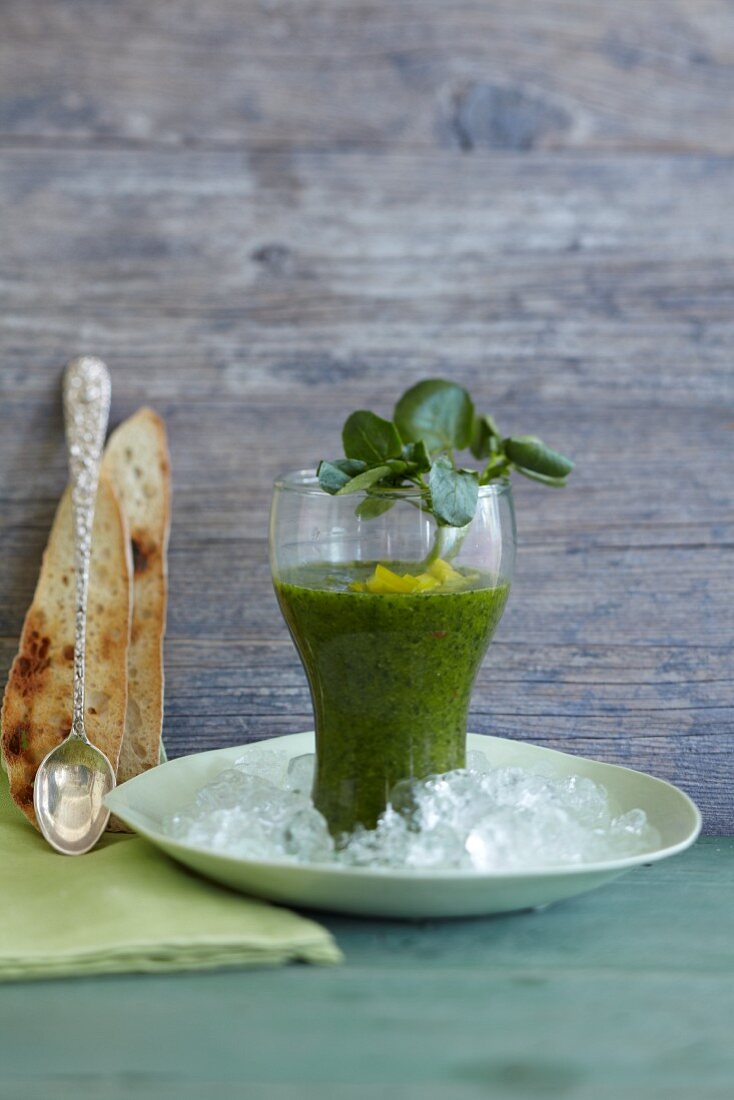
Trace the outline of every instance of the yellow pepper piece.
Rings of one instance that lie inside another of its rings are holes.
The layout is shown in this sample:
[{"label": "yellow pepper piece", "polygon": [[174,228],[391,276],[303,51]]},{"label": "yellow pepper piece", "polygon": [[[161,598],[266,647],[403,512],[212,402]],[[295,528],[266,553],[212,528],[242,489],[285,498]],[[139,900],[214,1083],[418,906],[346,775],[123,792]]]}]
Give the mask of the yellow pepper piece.
[{"label": "yellow pepper piece", "polygon": [[441,559],[437,559],[428,567],[428,573],[442,584],[450,583],[464,582],[465,578],[448,563]]},{"label": "yellow pepper piece", "polygon": [[407,593],[414,591],[417,583],[416,578],[410,575],[401,576],[383,566],[378,563],[372,576],[365,582],[367,590],[374,594]]},{"label": "yellow pepper piece", "polygon": [[416,579],[417,582],[415,590],[417,592],[427,592],[440,587],[440,581],[434,577],[427,573],[421,573]]},{"label": "yellow pepper piece", "polygon": [[376,566],[372,575],[364,582],[354,581],[350,586],[351,590],[357,592],[369,592],[373,594],[403,594],[428,592],[442,588],[453,590],[464,586],[469,583],[466,577],[446,562],[439,558],[430,565],[428,570],[416,576],[411,574],[400,575],[380,564]]}]

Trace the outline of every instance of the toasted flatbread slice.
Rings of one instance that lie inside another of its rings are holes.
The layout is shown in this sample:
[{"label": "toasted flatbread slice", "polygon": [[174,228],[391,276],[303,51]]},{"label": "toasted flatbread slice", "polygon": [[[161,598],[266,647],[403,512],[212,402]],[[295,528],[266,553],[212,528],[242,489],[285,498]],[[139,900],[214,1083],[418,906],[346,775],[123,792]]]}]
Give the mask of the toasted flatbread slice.
[{"label": "toasted flatbread slice", "polygon": [[[72,717],[75,590],[74,549],[71,497],[68,487],[60,501],[45,552],[33,601],[25,619],[18,653],[12,665],[3,700],[1,748],[13,799],[34,825],[33,786],[36,770],[43,757],[69,734]],[[127,667],[132,591],[129,538],[120,502],[110,478],[100,477],[94,520],[87,617],[85,728],[90,739],[117,766],[124,731],[127,695]]]},{"label": "toasted flatbread slice", "polygon": [[[126,723],[118,770],[119,784],[159,763],[162,727],[164,682],[163,655],[167,600],[167,549],[170,519],[170,463],[164,421],[149,408],[142,408],[118,427],[111,435],[104,454],[103,469],[115,484],[129,526],[133,565],[133,604],[131,638],[128,659],[128,702]],[[111,827],[120,827],[113,819]]]}]

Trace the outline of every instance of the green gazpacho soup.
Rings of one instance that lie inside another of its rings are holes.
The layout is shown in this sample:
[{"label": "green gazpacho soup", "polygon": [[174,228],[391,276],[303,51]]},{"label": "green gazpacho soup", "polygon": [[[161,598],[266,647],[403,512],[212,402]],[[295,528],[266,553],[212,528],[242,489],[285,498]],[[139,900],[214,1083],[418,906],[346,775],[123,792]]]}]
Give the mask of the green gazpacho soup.
[{"label": "green gazpacho soup", "polygon": [[[410,777],[424,777],[464,766],[467,716],[473,682],[504,608],[510,588],[475,570],[449,570],[461,581],[417,591],[370,590],[366,584],[377,566],[373,561],[341,565],[320,562],[284,571],[274,582],[278,600],[300,654],[309,681],[315,715],[317,764],[313,798],[335,836],[358,825],[373,828],[396,781]],[[386,563],[395,574],[413,579],[423,566],[408,562]]]}]

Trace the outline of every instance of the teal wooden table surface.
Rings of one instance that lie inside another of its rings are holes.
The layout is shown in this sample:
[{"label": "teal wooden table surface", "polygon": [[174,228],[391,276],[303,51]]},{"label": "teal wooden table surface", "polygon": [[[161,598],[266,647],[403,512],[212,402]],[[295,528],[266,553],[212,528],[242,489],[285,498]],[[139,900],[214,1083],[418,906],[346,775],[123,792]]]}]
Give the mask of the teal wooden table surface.
[{"label": "teal wooden table surface", "polygon": [[734,838],[704,838],[689,852],[670,861],[640,869],[597,892],[543,911],[489,919],[413,924],[322,917],[345,951],[345,965],[172,976],[135,976],[5,985],[0,991],[0,1060],[2,1097],[152,1097],[379,1098],[567,1097],[574,1100],[680,1097],[730,1100],[734,1087]]}]

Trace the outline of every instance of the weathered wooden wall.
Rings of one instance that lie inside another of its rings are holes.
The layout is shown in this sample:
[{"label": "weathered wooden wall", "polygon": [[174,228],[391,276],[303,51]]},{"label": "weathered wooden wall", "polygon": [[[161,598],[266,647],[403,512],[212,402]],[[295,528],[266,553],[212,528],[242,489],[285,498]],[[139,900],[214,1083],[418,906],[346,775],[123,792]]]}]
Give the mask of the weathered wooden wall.
[{"label": "weathered wooden wall", "polygon": [[336,450],[344,413],[363,404],[387,413],[396,393],[425,374],[461,379],[510,431],[534,430],[578,459],[578,470],[564,494],[518,486],[521,555],[513,598],[478,684],[472,726],[630,764],[677,781],[700,801],[709,831],[734,831],[732,549],[734,545],[734,4],[720,0],[614,0],[352,2],[137,0],[5,0],[0,13],[0,202],[2,209],[0,353],[0,665],[9,665],[65,470],[58,382],[63,360],[85,349],[106,357],[114,374],[113,420],[148,401],[168,419],[175,474],[166,736],[175,754],[305,728],[311,723],[306,684],[270,591],[265,527],[273,475]]}]

